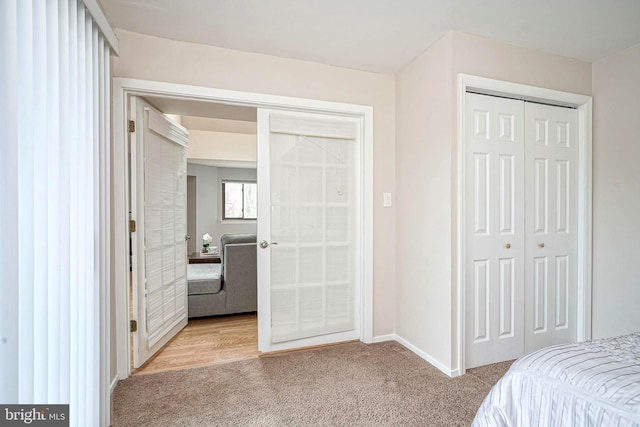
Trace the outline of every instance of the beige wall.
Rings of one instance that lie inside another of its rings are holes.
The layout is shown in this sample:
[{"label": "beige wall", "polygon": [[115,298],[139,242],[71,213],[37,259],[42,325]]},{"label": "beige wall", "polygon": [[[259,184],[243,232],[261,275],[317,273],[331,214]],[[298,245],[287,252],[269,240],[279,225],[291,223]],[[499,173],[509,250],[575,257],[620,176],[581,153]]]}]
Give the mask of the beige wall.
[{"label": "beige wall", "polygon": [[607,337],[637,331],[640,327],[640,174],[638,167],[640,160],[640,86],[637,81],[640,74],[640,45],[593,63],[594,126],[593,141],[593,303],[593,338]]},{"label": "beige wall", "polygon": [[[399,200],[397,212],[397,269],[398,273],[397,332],[429,357],[452,371],[458,369],[457,350],[458,330],[456,258],[457,143],[457,75],[461,73],[582,94],[591,94],[591,65],[580,61],[518,47],[480,37],[453,32],[442,39],[401,71],[396,77],[397,177],[398,198],[411,197],[415,202],[419,219],[410,208],[412,203],[403,204]],[[413,194],[404,191],[406,187],[416,190]],[[408,228],[413,227],[413,235]]]},{"label": "beige wall", "polygon": [[448,34],[407,66],[396,75],[396,142],[397,232],[396,261],[398,277],[397,283],[396,330],[397,335],[428,354],[434,361],[450,367],[451,313],[450,288],[451,242],[450,238],[451,198],[450,184],[451,156],[452,105],[451,90],[451,35]]},{"label": "beige wall", "polygon": [[591,94],[591,64],[578,60],[515,46],[482,37],[457,32],[452,34],[453,50],[453,74],[464,73],[484,77],[580,94]]},{"label": "beige wall", "polygon": [[261,93],[367,105],[374,107],[374,336],[389,334],[394,331],[395,305],[395,208],[382,208],[382,192],[395,192],[395,120],[394,79],[392,75],[362,72],[303,61],[280,58],[158,38],[125,31],[116,30],[120,45],[120,56],[112,59],[112,71],[115,77],[125,77]]}]

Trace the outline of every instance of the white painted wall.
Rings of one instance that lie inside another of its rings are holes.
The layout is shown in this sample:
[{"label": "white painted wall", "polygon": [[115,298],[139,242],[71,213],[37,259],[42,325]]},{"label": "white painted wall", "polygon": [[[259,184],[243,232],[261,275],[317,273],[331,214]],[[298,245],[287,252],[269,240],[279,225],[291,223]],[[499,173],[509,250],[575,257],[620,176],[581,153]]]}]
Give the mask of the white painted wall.
[{"label": "white painted wall", "polygon": [[479,37],[453,32],[446,36],[397,74],[396,79],[397,178],[398,206],[396,219],[398,288],[397,305],[397,334],[410,343],[424,356],[446,371],[454,373],[460,368],[457,358],[458,320],[456,219],[457,205],[457,74],[462,73],[583,94],[591,94],[591,65],[580,61],[526,49]]},{"label": "white painted wall", "polygon": [[640,330],[640,225],[640,171],[638,167],[640,160],[640,86],[637,81],[640,74],[640,45],[593,63],[594,128],[593,141],[593,222],[594,226],[593,249],[593,337],[598,338],[613,336]]},{"label": "white painted wall", "polygon": [[243,52],[203,45],[158,38],[121,30],[116,30],[120,44],[120,55],[112,58],[112,72],[115,77],[125,77],[253,92],[374,106],[374,200],[379,201],[374,208],[374,320],[373,331],[374,337],[394,333],[396,272],[395,263],[395,209],[382,207],[382,192],[395,192],[395,118],[394,75],[363,72],[309,62]]},{"label": "white painted wall", "polygon": [[256,233],[256,221],[240,223],[234,222],[221,222],[221,184],[223,180],[233,180],[256,181],[256,169],[232,168],[224,168],[188,163],[187,174],[196,178],[196,195],[197,199],[196,214],[196,234],[191,238],[195,240],[196,250],[200,250],[202,246],[202,236],[208,232],[213,238],[213,246],[219,246],[220,236],[226,233]]},{"label": "white painted wall", "polygon": [[450,288],[451,242],[451,191],[450,187],[451,159],[452,102],[451,95],[451,34],[448,34],[396,75],[396,157],[398,165],[396,172],[397,197],[396,250],[397,280],[396,293],[396,334],[429,355],[433,362],[449,368],[451,362],[451,300]]}]

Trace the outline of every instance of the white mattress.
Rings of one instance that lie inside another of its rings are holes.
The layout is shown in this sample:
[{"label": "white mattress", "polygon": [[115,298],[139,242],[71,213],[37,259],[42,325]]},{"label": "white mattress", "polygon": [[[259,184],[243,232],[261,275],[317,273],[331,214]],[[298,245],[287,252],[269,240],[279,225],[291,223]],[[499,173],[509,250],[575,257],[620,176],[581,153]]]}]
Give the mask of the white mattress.
[{"label": "white mattress", "polygon": [[640,332],[619,337],[576,344],[554,346],[530,354],[516,361],[505,375],[493,388],[482,404],[473,422],[474,426],[640,426]]}]

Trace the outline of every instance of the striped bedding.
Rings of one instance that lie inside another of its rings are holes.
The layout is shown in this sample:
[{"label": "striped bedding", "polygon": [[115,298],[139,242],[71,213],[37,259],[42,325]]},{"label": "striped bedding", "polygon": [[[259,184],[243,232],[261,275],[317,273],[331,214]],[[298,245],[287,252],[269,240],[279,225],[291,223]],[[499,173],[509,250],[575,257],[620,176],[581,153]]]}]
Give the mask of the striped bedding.
[{"label": "striped bedding", "polygon": [[640,426],[640,332],[629,335],[575,344],[558,345],[534,352],[516,361],[505,375],[493,388],[482,404],[473,422],[474,426]]}]

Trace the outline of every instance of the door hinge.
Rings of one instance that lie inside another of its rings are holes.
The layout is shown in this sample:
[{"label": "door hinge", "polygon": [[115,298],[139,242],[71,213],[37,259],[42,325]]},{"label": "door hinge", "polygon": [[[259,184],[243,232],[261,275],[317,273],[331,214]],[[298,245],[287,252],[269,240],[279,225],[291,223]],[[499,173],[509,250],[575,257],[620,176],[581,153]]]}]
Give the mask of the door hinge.
[{"label": "door hinge", "polygon": [[130,133],[134,133],[135,131],[135,121],[131,120],[129,120],[128,123],[128,130]]},{"label": "door hinge", "polygon": [[137,321],[135,320],[130,320],[130,332],[136,332],[137,330]]},{"label": "door hinge", "polygon": [[129,231],[132,232],[136,232],[136,221],[134,220],[130,220],[129,223]]}]

